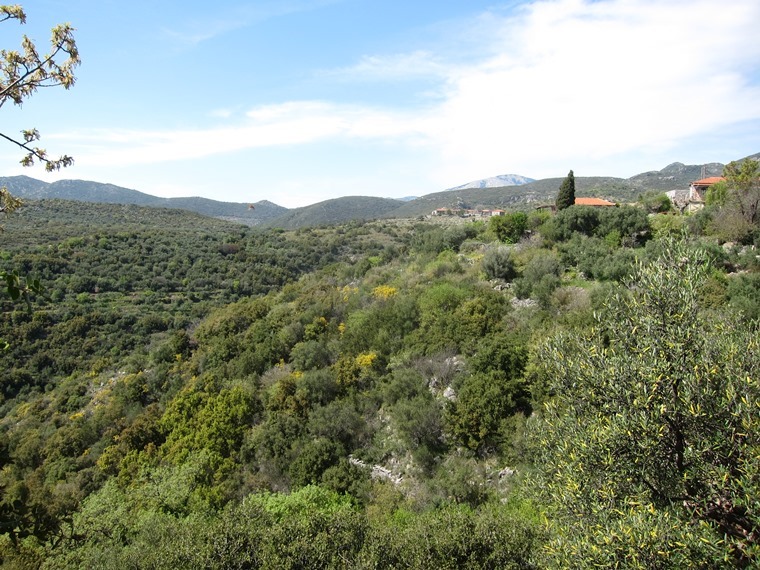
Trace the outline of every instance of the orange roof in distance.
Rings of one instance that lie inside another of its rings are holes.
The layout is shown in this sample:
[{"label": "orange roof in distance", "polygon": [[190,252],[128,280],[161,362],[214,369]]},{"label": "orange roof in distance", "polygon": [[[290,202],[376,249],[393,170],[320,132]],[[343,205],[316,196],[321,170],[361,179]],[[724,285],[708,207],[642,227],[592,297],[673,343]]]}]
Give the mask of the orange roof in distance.
[{"label": "orange roof in distance", "polygon": [[692,182],[693,185],[697,185],[704,186],[711,185],[725,180],[725,178],[720,176],[712,176],[714,177],[709,177]]},{"label": "orange roof in distance", "polygon": [[575,198],[574,205],[591,206],[615,206],[615,204],[606,200],[598,198],[584,197]]}]

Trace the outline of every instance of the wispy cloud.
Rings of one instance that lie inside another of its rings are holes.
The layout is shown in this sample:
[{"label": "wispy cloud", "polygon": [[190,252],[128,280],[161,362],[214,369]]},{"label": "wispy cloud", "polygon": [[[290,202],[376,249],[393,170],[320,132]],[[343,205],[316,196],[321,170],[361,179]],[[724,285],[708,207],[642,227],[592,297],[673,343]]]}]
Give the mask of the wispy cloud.
[{"label": "wispy cloud", "polygon": [[395,138],[412,140],[421,136],[428,130],[427,119],[403,112],[333,104],[317,101],[296,101],[282,104],[262,106],[249,111],[245,119],[232,126],[214,128],[176,131],[103,130],[72,133],[56,136],[75,141],[79,164],[104,166],[110,164],[122,166],[197,159],[248,149],[308,144],[336,138],[383,139]]},{"label": "wispy cloud", "polygon": [[216,109],[212,109],[209,113],[210,118],[222,119],[228,119],[234,116],[235,110],[228,108],[218,108]]},{"label": "wispy cloud", "polygon": [[189,22],[179,28],[163,28],[163,33],[170,42],[178,48],[183,49],[194,47],[202,43],[236,30],[247,27],[250,23],[246,20],[238,18],[221,18],[214,20],[210,20],[202,22]]},{"label": "wispy cloud", "polygon": [[385,81],[391,81],[413,79],[423,77],[429,77],[445,79],[450,73],[449,65],[439,60],[430,52],[421,50],[408,53],[404,53],[388,55],[365,55],[354,65],[347,67],[320,71],[316,74],[323,78],[350,81],[362,80]]},{"label": "wispy cloud", "polygon": [[164,28],[163,32],[172,42],[184,48],[191,47],[231,32],[270,20],[274,18],[310,11],[345,1],[346,0],[264,0],[253,3],[249,3],[242,7],[237,6],[231,9],[225,9],[223,5],[215,6],[213,13],[203,20],[196,20],[186,21],[171,28]]}]

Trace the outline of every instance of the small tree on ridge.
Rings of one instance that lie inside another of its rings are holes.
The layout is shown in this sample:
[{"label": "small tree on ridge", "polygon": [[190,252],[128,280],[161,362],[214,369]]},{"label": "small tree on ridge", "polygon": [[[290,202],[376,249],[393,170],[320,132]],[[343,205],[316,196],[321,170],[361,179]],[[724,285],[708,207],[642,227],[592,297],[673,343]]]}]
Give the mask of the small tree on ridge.
[{"label": "small tree on ridge", "polygon": [[563,181],[560,187],[556,200],[556,207],[558,211],[573,205],[575,202],[575,187],[574,174],[572,170],[570,170],[568,175]]}]

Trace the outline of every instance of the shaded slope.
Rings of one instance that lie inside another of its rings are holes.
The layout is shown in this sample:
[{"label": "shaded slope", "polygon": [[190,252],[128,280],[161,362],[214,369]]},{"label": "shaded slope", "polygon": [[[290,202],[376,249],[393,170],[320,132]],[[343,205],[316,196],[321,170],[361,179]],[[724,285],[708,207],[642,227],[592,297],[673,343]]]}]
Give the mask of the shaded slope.
[{"label": "shaded slope", "polygon": [[25,176],[0,177],[0,186],[5,185],[12,194],[24,199],[62,199],[96,203],[131,204],[142,206],[189,210],[205,216],[219,218],[252,226],[279,216],[289,210],[265,200],[251,204],[247,203],[224,202],[198,197],[162,198],[111,184],[80,180],[64,180],[48,183]]},{"label": "shaded slope", "polygon": [[370,220],[385,217],[391,212],[398,208],[402,201],[386,198],[355,196],[348,196],[329,200],[308,206],[291,210],[285,214],[264,224],[264,227],[277,227],[287,229],[334,224],[357,220]]}]

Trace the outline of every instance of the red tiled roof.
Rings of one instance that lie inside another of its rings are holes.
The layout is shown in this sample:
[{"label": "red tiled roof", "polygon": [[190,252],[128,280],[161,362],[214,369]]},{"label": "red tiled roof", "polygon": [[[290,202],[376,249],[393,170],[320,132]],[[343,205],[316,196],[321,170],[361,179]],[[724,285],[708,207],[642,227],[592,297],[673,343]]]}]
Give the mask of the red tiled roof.
[{"label": "red tiled roof", "polygon": [[606,200],[598,198],[580,197],[575,199],[574,205],[591,206],[615,206],[615,204]]},{"label": "red tiled roof", "polygon": [[697,185],[704,186],[711,185],[725,180],[725,178],[720,176],[712,176],[714,177],[709,177],[692,182],[693,185]]}]

